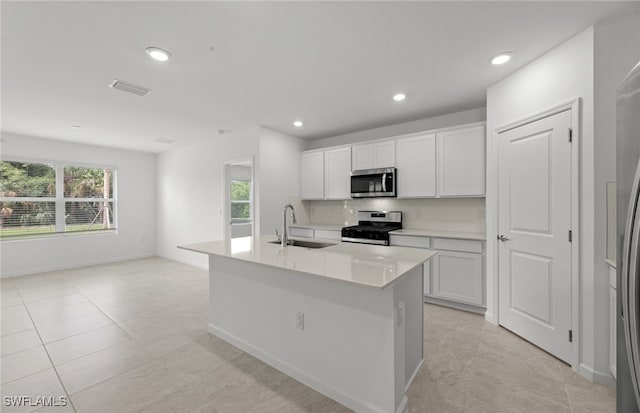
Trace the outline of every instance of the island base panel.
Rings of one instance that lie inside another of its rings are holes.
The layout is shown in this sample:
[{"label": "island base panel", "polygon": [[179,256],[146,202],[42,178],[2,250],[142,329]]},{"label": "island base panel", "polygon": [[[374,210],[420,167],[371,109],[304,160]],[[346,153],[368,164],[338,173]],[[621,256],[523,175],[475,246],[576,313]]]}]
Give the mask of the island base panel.
[{"label": "island base panel", "polygon": [[210,297],[209,332],[223,339],[325,395],[358,412],[375,412],[400,413],[408,411],[406,390],[423,361],[423,339],[422,271],[419,265],[393,285],[383,289],[368,287],[337,280],[329,280],[258,264],[220,256],[210,255]]}]

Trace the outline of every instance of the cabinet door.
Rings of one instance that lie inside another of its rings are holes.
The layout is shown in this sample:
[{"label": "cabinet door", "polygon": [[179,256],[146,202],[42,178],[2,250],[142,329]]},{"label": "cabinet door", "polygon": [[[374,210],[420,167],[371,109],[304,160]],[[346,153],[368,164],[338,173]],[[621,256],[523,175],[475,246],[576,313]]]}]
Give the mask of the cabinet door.
[{"label": "cabinet door", "polygon": [[374,143],[373,148],[373,160],[374,168],[382,168],[395,167],[395,141],[386,141]]},{"label": "cabinet door", "polygon": [[438,134],[437,146],[438,158],[437,174],[438,178],[438,195],[442,197],[453,196],[485,196],[485,157],[486,151],[484,126],[475,127],[443,132]]},{"label": "cabinet door", "polygon": [[324,155],[323,151],[315,151],[313,152],[305,152],[301,153],[301,189],[300,191],[302,199],[324,199]]},{"label": "cabinet door", "polygon": [[432,197],[436,195],[436,137],[433,133],[427,135],[423,135],[398,139],[396,144],[397,156],[397,194],[399,198],[424,197]]},{"label": "cabinet door", "polygon": [[441,298],[474,305],[484,305],[483,255],[479,254],[445,251],[438,251],[438,254],[432,258],[433,263],[432,272],[432,295]]},{"label": "cabinet door", "polygon": [[372,144],[366,144],[362,145],[358,145],[352,146],[352,170],[373,169],[374,167],[374,149]]},{"label": "cabinet door", "polygon": [[343,148],[333,149],[325,151],[325,167],[324,171],[325,175],[325,199],[334,199],[339,200],[346,199],[350,199],[350,192],[351,152],[351,147],[345,147]]}]

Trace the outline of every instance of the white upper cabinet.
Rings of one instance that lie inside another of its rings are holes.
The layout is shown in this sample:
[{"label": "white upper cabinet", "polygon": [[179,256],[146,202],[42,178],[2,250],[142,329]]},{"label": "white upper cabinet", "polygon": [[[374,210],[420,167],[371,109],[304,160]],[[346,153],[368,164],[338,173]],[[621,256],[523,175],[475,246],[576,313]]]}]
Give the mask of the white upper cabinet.
[{"label": "white upper cabinet", "polygon": [[324,199],[324,151],[319,151],[301,152],[301,198],[307,200],[320,199]]},{"label": "white upper cabinet", "polygon": [[438,197],[473,196],[485,196],[485,154],[486,150],[485,139],[485,129],[484,125],[442,132],[437,134],[437,173],[438,181]]},{"label": "white upper cabinet", "polygon": [[390,141],[377,142],[352,146],[352,170],[356,170],[382,168],[395,167],[395,140],[388,140]]},{"label": "white upper cabinet", "polygon": [[396,143],[397,148],[397,194],[399,198],[424,197],[436,197],[436,134],[421,135],[403,138],[398,139]]},{"label": "white upper cabinet", "polygon": [[341,200],[346,199],[350,199],[350,183],[351,161],[351,147],[341,147],[343,148],[332,149],[324,151],[324,191],[325,199]]}]

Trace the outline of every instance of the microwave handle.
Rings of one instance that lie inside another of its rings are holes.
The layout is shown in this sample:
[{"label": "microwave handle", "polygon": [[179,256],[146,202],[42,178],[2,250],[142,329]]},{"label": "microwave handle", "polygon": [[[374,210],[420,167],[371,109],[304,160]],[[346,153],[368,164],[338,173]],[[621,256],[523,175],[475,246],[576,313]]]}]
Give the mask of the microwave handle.
[{"label": "microwave handle", "polygon": [[383,192],[387,192],[386,185],[386,173],[383,173],[382,178],[382,186]]}]

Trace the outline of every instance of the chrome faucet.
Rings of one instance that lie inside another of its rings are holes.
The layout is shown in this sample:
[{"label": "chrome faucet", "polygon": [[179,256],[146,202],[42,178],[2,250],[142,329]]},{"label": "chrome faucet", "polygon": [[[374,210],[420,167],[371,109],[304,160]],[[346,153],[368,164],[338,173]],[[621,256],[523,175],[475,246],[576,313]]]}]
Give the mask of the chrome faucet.
[{"label": "chrome faucet", "polygon": [[288,244],[287,218],[287,210],[291,208],[292,218],[292,223],[294,224],[297,222],[294,209],[292,205],[290,204],[286,204],[283,209],[283,233],[281,239],[281,243],[282,247],[286,247]]}]

